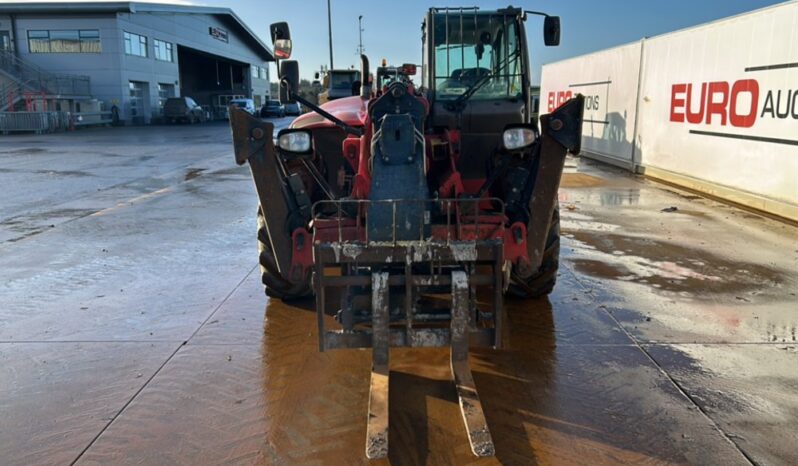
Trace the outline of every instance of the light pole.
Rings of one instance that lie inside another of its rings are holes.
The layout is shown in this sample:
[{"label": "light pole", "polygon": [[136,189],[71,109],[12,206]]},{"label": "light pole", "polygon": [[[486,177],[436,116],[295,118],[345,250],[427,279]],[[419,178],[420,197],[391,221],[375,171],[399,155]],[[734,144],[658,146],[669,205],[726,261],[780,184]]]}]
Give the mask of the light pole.
[{"label": "light pole", "polygon": [[364,49],[363,50],[362,38],[362,34],[363,30],[362,25],[362,20],[363,16],[359,15],[358,19],[359,27],[358,25],[359,31],[359,55],[363,55]]},{"label": "light pole", "polygon": [[328,25],[329,43],[330,65],[331,70],[334,68],[333,63],[333,47],[332,40],[331,17],[331,0],[327,0],[328,18]]}]

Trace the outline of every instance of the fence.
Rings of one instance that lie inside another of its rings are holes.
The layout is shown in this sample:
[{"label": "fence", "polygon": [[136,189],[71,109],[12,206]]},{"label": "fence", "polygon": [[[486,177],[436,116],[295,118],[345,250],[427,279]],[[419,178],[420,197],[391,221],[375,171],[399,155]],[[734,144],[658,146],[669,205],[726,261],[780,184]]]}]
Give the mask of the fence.
[{"label": "fence", "polygon": [[67,112],[0,112],[0,133],[5,134],[12,132],[33,132],[40,133],[62,131],[69,129],[71,115]]}]

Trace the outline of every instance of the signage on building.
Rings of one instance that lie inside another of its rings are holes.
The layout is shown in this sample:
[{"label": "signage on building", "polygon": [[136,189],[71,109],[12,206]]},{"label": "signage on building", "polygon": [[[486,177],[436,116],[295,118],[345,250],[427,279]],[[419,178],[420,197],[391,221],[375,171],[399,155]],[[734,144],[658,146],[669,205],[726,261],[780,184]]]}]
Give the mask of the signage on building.
[{"label": "signage on building", "polygon": [[220,28],[214,27],[209,27],[209,35],[216,39],[226,43],[228,42],[228,32]]}]

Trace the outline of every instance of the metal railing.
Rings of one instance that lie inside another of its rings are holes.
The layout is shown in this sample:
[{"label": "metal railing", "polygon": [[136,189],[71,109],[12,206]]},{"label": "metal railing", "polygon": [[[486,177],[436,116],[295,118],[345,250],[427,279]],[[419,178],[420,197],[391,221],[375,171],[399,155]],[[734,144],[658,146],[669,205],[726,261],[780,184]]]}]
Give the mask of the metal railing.
[{"label": "metal railing", "polygon": [[90,96],[90,78],[85,76],[51,73],[21,59],[10,51],[0,51],[0,70],[12,79],[0,88],[0,110],[16,103],[20,99],[24,98],[26,94],[34,94],[65,97],[74,96]]},{"label": "metal railing", "polygon": [[[391,224],[382,226],[390,229],[390,237],[387,241],[396,244],[398,240],[397,229],[397,220],[404,220],[397,217],[405,216],[400,210],[408,211],[403,208],[410,207],[418,217],[416,222],[410,222],[418,225],[418,235],[413,239],[418,241],[441,240],[447,243],[463,239],[480,230],[483,222],[498,216],[503,220],[505,216],[505,206],[500,198],[461,198],[459,199],[412,199],[378,200],[345,199],[317,201],[313,204],[311,214],[313,218],[333,221],[337,230],[337,243],[357,241],[358,236],[369,244],[369,231],[374,229],[368,225],[368,216],[364,216],[366,210],[371,206],[383,205],[389,208],[391,213]],[[431,225],[438,225],[445,228],[445,237],[434,239]],[[490,202],[494,208],[488,212],[481,212],[480,204]],[[353,228],[355,238],[348,238],[343,230]],[[504,221],[495,227],[503,228]],[[354,219],[354,225],[350,224]]]},{"label": "metal railing", "polygon": [[61,131],[69,129],[71,116],[68,112],[0,112],[0,133],[4,134],[11,132],[34,132],[39,133]]}]

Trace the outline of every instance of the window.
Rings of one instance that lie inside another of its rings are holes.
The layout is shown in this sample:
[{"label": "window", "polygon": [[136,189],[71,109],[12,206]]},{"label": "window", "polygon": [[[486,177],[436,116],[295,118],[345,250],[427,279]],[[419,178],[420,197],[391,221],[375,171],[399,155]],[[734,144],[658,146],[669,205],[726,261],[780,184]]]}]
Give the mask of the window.
[{"label": "window", "polygon": [[98,30],[28,30],[28,47],[30,53],[101,53],[101,44]]},{"label": "window", "polygon": [[101,44],[99,32],[98,30],[79,30],[80,44],[80,48],[82,53],[101,53]]},{"label": "window", "polygon": [[0,31],[0,51],[9,51],[11,50],[11,46],[10,33],[9,31]]},{"label": "window", "polygon": [[158,103],[159,113],[163,115],[164,107],[165,103],[168,98],[174,97],[175,91],[175,85],[173,84],[158,83]]},{"label": "window", "polygon": [[518,98],[522,93],[522,75],[521,48],[518,40],[519,32],[516,22],[510,17],[476,13],[472,18],[466,18],[462,15],[438,14],[434,16],[435,40],[434,49],[435,59],[434,74],[437,97],[444,100],[457,98],[478,85],[478,89],[473,95],[472,99]]},{"label": "window", "polygon": [[79,32],[76,30],[59,30],[57,31],[49,31],[50,38],[49,43],[51,53],[80,53],[80,43]]},{"label": "window", "polygon": [[144,86],[146,83],[134,81],[129,81],[129,91],[130,113],[131,116],[137,116],[142,113],[142,109],[144,97]]},{"label": "window", "polygon": [[351,89],[354,83],[358,78],[356,72],[348,72],[331,72],[331,82],[332,80],[331,89]]},{"label": "window", "polygon": [[28,44],[30,53],[50,53],[49,42],[49,31],[29,30],[28,33]]},{"label": "window", "polygon": [[[154,52],[154,59],[163,61],[173,62],[173,47],[172,43],[155,39],[153,40]],[[146,48],[146,41],[145,46]]]},{"label": "window", "polygon": [[259,76],[259,67],[255,66],[256,65],[252,65],[250,66],[251,72],[251,77],[254,78],[258,78]]},{"label": "window", "polygon": [[144,57],[148,57],[147,46],[147,37],[124,31],[124,37],[125,53],[129,55]]},{"label": "window", "polygon": [[265,67],[260,67],[259,70],[259,76],[261,79],[268,80],[268,69]]}]

